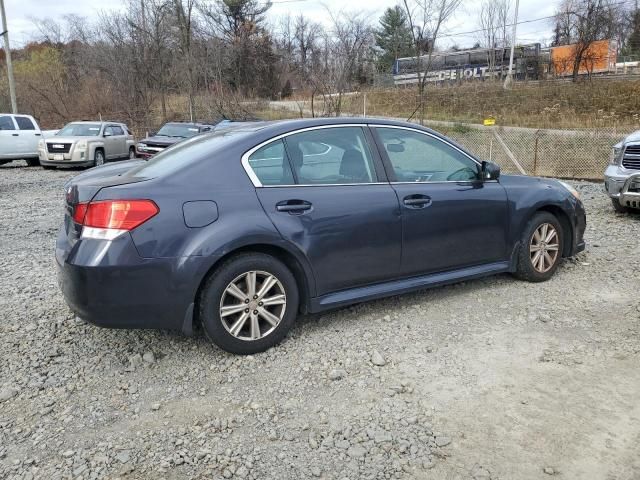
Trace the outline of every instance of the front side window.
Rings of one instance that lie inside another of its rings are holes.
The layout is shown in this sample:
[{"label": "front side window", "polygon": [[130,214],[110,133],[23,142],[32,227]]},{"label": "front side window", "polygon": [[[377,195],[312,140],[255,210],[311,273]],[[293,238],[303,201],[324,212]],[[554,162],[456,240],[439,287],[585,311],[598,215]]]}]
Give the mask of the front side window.
[{"label": "front side window", "polygon": [[112,135],[116,136],[120,136],[124,135],[124,133],[123,129],[119,126],[110,126]]},{"label": "front side window", "polygon": [[15,130],[15,127],[12,118],[9,116],[0,116],[0,130]]},{"label": "front side window", "polygon": [[297,183],[302,185],[372,183],[377,181],[373,160],[363,129],[359,127],[333,127],[319,129],[293,134],[286,137],[287,152],[293,169],[297,178]]},{"label": "front side window", "polygon": [[15,119],[17,123],[20,130],[35,130],[35,127],[32,121],[27,117],[20,116],[16,116]]},{"label": "front side window", "polygon": [[456,181],[471,181],[479,178],[479,165],[457,149],[438,139],[426,134],[411,130],[383,127],[377,127],[376,130],[380,137],[390,161],[398,182],[433,182]]},{"label": "front side window", "polygon": [[294,184],[294,180],[289,161],[285,148],[283,140],[277,140],[258,149],[250,155],[248,161],[251,168],[260,181],[262,185],[290,185]]}]

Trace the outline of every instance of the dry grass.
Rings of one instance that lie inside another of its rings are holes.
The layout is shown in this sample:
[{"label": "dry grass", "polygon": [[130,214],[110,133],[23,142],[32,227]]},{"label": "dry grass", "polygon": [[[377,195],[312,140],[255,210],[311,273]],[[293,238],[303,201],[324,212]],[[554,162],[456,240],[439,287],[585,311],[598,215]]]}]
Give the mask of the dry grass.
[{"label": "dry grass", "polygon": [[[576,84],[564,83],[516,84],[512,90],[504,90],[500,84],[495,82],[469,83],[457,86],[428,86],[425,119],[440,120],[467,123],[481,123],[483,119],[489,116],[495,117],[498,125],[540,128],[587,128],[640,127],[640,80],[625,81],[605,80],[595,80]],[[415,88],[398,88],[385,90],[374,90],[366,92],[367,114],[371,116],[386,116],[407,118],[415,111],[418,101]],[[345,97],[344,111],[359,113],[363,112],[363,95]]]}]

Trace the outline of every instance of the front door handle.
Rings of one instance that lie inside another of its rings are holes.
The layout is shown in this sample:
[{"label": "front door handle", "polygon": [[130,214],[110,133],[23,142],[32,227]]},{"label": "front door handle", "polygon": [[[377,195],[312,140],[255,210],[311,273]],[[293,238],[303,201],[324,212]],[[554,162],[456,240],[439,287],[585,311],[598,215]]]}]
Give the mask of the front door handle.
[{"label": "front door handle", "polygon": [[410,195],[403,198],[403,204],[409,208],[423,208],[427,207],[431,205],[432,201],[431,197],[424,195],[416,194],[414,195]]},{"label": "front door handle", "polygon": [[14,134],[11,135],[13,136],[19,136],[19,134],[18,133],[14,133]]},{"label": "front door handle", "polygon": [[276,204],[276,210],[280,212],[286,212],[292,214],[301,214],[312,209],[312,204],[308,201],[292,199],[294,200],[290,200],[282,201]]}]

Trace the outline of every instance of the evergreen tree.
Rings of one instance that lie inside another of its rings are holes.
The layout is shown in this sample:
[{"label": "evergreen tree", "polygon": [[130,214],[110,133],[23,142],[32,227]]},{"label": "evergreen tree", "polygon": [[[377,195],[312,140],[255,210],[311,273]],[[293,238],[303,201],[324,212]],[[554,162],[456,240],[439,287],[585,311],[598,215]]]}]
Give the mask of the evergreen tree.
[{"label": "evergreen tree", "polygon": [[383,72],[390,72],[393,65],[396,59],[413,55],[412,38],[406,15],[403,9],[399,6],[395,6],[386,9],[380,20],[380,28],[375,33],[376,46],[380,48],[382,52],[378,59],[378,69]]}]

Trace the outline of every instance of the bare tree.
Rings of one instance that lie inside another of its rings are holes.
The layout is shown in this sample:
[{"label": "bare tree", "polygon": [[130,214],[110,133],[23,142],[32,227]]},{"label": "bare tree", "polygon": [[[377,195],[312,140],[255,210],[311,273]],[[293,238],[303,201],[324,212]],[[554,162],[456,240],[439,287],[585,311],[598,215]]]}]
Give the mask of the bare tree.
[{"label": "bare tree", "polygon": [[414,48],[414,52],[418,81],[418,105],[409,118],[410,119],[420,110],[420,122],[424,123],[426,81],[432,65],[432,59],[435,45],[442,28],[462,4],[463,0],[402,0],[411,29]]},{"label": "bare tree", "polygon": [[509,14],[509,5],[508,0],[483,0],[480,6],[479,19],[479,26],[481,31],[480,38],[480,44],[487,49],[487,60],[490,72],[495,72],[497,60],[496,57],[496,50],[501,49],[500,63],[504,57],[504,52],[509,43],[507,35],[507,21]]},{"label": "bare tree", "polygon": [[581,69],[589,70],[585,64],[586,57],[591,55],[589,53],[594,42],[599,40],[611,38],[616,29],[617,9],[620,3],[615,3],[609,0],[563,0],[555,15],[556,41],[560,44],[573,44],[572,53],[572,72],[573,82],[577,81]]}]

